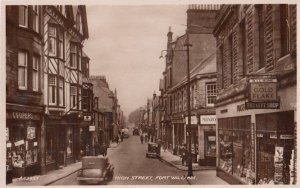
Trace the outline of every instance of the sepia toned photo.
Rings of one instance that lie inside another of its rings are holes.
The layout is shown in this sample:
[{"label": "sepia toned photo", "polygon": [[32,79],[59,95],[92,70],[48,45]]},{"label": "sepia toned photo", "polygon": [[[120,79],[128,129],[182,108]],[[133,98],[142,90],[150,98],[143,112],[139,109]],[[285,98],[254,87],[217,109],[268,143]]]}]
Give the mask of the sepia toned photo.
[{"label": "sepia toned photo", "polygon": [[206,4],[191,2],[164,4],[112,4],[94,4],[82,1],[75,3],[70,2],[33,4],[24,2],[18,4],[8,2],[2,3],[3,19],[3,57],[6,83],[5,104],[6,143],[1,144],[6,162],[1,171],[6,177],[6,186],[64,186],[107,185],[297,185],[297,83],[297,57],[297,4]]}]

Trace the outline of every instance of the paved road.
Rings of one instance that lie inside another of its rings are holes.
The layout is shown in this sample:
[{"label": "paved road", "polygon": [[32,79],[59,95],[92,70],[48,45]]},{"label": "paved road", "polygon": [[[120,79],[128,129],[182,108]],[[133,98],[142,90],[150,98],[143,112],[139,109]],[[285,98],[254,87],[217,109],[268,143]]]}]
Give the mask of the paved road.
[{"label": "paved road", "polygon": [[[186,173],[177,169],[158,159],[150,158],[146,158],[145,154],[147,145],[145,143],[141,144],[138,136],[131,136],[123,141],[118,147],[109,149],[108,154],[110,161],[115,166],[114,179],[106,184],[111,185],[188,185],[190,181],[193,184],[225,184],[220,179],[215,176],[215,170],[207,171],[195,172],[196,179],[187,181],[185,177]],[[50,185],[77,185],[78,183],[76,180],[77,172]]]}]

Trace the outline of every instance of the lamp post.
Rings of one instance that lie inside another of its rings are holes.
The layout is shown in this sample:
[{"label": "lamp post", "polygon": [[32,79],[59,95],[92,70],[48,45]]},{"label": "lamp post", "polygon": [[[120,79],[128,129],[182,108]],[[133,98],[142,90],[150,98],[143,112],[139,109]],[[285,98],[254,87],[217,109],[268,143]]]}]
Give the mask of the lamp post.
[{"label": "lamp post", "polygon": [[186,176],[190,177],[193,176],[192,163],[191,143],[191,139],[192,135],[191,133],[192,131],[191,122],[191,118],[190,101],[190,80],[189,57],[189,47],[193,46],[189,43],[189,36],[187,30],[186,32],[186,40],[184,46],[186,46],[187,58],[187,82],[186,86],[187,90],[187,102],[188,120],[188,132],[189,138],[188,140],[189,144],[188,148],[189,152],[188,157],[188,175]]},{"label": "lamp post", "polygon": [[[187,81],[186,85],[187,93],[187,105],[188,119],[187,128],[188,126],[188,131],[187,131],[189,136],[188,143],[188,155],[187,159],[188,165],[188,172],[187,176],[189,177],[193,176],[192,161],[191,143],[191,139],[192,135],[191,132],[192,132],[191,121],[191,116],[190,97],[190,70],[189,65],[190,67],[189,56],[189,48],[193,45],[189,43],[189,37],[187,29],[186,31],[186,40],[184,44],[185,47],[186,45],[186,50],[172,50],[175,51],[186,51],[187,57]],[[167,52],[168,50],[163,50],[162,49],[160,58],[163,58],[162,53],[165,51]]]}]

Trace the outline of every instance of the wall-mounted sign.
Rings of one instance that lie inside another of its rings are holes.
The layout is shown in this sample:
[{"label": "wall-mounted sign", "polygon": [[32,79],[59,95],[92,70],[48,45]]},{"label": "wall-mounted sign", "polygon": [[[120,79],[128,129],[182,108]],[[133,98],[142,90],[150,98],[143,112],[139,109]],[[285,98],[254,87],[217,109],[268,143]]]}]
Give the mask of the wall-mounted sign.
[{"label": "wall-mounted sign", "polygon": [[263,133],[257,133],[257,137],[263,138],[261,137],[263,137]]},{"label": "wall-mounted sign", "polygon": [[[191,125],[196,125],[197,123],[197,116],[191,116]],[[188,123],[188,117],[185,117],[185,121],[187,125]]]},{"label": "wall-mounted sign", "polygon": [[245,104],[245,108],[248,109],[280,109],[280,103],[276,101],[274,102],[246,102]]},{"label": "wall-mounted sign", "polygon": [[35,137],[35,127],[27,127],[27,139],[34,139]]},{"label": "wall-mounted sign", "polygon": [[89,126],[89,131],[95,131],[95,126]]},{"label": "wall-mounted sign", "polygon": [[252,101],[261,102],[272,101],[276,101],[277,99],[277,79],[254,78],[249,80],[250,86],[250,96],[249,100]]},{"label": "wall-mounted sign", "polygon": [[201,125],[210,124],[216,124],[217,120],[216,115],[201,115],[200,118],[200,123]]},{"label": "wall-mounted sign", "polygon": [[91,116],[84,116],[84,121],[91,121]]}]

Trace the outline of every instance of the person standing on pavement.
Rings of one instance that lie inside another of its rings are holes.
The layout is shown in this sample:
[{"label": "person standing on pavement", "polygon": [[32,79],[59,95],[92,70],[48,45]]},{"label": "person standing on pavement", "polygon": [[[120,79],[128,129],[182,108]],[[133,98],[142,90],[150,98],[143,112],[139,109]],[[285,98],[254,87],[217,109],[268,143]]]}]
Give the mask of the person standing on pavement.
[{"label": "person standing on pavement", "polygon": [[141,144],[143,144],[144,136],[143,134],[140,134],[140,138]]}]

